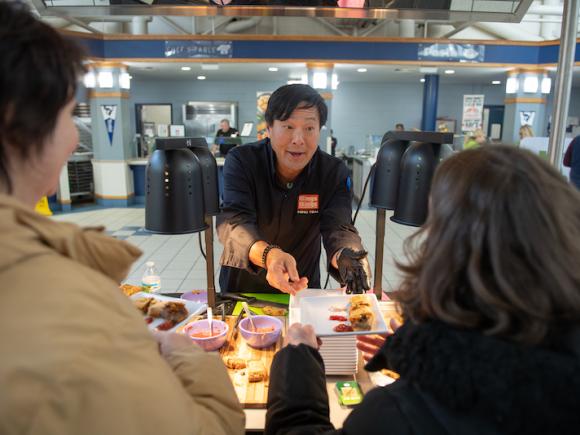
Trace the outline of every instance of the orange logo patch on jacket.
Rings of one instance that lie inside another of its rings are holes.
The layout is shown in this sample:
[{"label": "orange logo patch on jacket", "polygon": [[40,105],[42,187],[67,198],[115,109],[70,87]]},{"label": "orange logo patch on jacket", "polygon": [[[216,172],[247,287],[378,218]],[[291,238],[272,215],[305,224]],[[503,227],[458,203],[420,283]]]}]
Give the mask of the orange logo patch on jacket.
[{"label": "orange logo patch on jacket", "polygon": [[298,201],[297,214],[315,214],[319,212],[319,194],[303,194],[298,196]]}]

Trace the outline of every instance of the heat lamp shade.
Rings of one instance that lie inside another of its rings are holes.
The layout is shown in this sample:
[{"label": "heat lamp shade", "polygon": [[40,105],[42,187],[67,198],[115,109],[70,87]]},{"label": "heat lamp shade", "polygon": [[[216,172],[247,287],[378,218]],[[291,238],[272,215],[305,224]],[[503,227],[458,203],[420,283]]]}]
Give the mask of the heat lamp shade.
[{"label": "heat lamp shade", "polygon": [[208,215],[214,216],[220,213],[219,202],[218,175],[217,162],[203,139],[204,145],[192,145],[187,147],[196,157],[202,171],[202,184],[204,192],[205,212]]},{"label": "heat lamp shade", "polygon": [[394,214],[390,219],[397,223],[410,226],[422,226],[426,219],[428,214],[428,206],[430,189],[433,176],[437,164],[436,151],[434,145],[430,143],[412,142],[404,154],[401,161],[401,170],[397,202]]},{"label": "heat lamp shade", "polygon": [[385,139],[378,153],[374,173],[374,179],[371,192],[371,206],[382,209],[394,210],[397,203],[397,195],[398,195],[401,164],[402,157],[410,142],[396,139],[383,138]]},{"label": "heat lamp shade", "polygon": [[165,234],[182,234],[203,231],[206,227],[204,220],[204,198],[202,169],[196,156],[187,148],[179,149],[163,150],[157,149],[151,156],[146,169],[145,228],[150,231]]}]

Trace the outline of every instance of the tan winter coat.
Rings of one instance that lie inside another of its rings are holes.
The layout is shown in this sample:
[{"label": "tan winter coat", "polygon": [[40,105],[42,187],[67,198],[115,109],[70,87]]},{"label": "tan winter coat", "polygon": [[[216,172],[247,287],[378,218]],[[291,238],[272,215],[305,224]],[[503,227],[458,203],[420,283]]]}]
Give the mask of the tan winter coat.
[{"label": "tan winter coat", "polygon": [[0,434],[119,435],[237,434],[244,432],[245,418],[223,364],[215,354],[210,354],[193,345],[175,352],[165,359],[161,355],[140,314],[118,287],[118,283],[125,277],[131,264],[141,253],[137,248],[104,235],[100,230],[83,229],[71,224],[56,222],[38,215],[10,197],[0,194]]}]

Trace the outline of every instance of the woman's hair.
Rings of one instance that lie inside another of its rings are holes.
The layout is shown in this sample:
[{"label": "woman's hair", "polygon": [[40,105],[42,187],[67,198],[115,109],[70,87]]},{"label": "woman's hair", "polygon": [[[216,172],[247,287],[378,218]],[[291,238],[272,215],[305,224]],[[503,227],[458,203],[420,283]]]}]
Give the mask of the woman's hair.
[{"label": "woman's hair", "polygon": [[532,128],[528,125],[522,125],[519,130],[519,135],[520,133],[521,138],[530,137],[534,137],[534,134]]},{"label": "woman's hair", "polygon": [[319,126],[321,127],[326,124],[328,112],[327,106],[322,97],[317,91],[308,85],[302,84],[283,85],[279,88],[270,96],[265,114],[265,119],[268,126],[272,126],[275,120],[285,121],[291,117],[293,111],[297,108],[308,108],[316,107],[319,115]]},{"label": "woman's hair", "polygon": [[580,194],[547,162],[527,151],[503,145],[464,151],[444,160],[437,169],[432,183],[430,212],[424,227],[404,243],[408,264],[396,263],[403,275],[401,290],[397,295],[405,316],[418,322],[434,319],[459,327],[480,330],[487,334],[533,344],[539,343],[551,332],[580,321]]},{"label": "woman's hair", "polygon": [[74,97],[78,78],[83,69],[81,49],[70,40],[65,38],[52,28],[33,17],[27,7],[21,3],[0,0],[0,72],[0,181],[11,193],[12,187],[10,176],[10,161],[15,157],[26,161],[32,153],[40,154],[44,142],[54,130],[60,110]]}]

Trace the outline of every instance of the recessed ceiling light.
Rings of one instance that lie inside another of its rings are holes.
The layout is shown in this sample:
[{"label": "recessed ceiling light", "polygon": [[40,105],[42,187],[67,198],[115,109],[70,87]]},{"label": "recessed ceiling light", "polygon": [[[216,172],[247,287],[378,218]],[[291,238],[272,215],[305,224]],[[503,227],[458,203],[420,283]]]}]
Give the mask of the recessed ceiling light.
[{"label": "recessed ceiling light", "polygon": [[362,73],[367,72],[367,68],[359,68],[358,67],[357,72],[361,72]]},{"label": "recessed ceiling light", "polygon": [[200,75],[196,77],[198,78],[196,79],[201,80],[205,80],[206,78],[206,76]]},{"label": "recessed ceiling light", "polygon": [[455,70],[452,70],[451,69],[443,71],[446,73],[444,74],[452,75],[450,74],[455,74]]},{"label": "recessed ceiling light", "polygon": [[219,64],[203,64],[202,62],[201,67],[201,69],[204,70],[219,70]]},{"label": "recessed ceiling light", "polygon": [[501,83],[501,81],[499,80],[493,80],[492,83],[494,85],[500,85]]},{"label": "recessed ceiling light", "polygon": [[181,67],[181,70],[184,71],[190,71],[191,69],[192,68],[188,66],[185,66]]},{"label": "recessed ceiling light", "polygon": [[276,67],[269,67],[268,70],[272,72],[277,72],[279,69]]},{"label": "recessed ceiling light", "polygon": [[422,83],[426,82],[425,81],[425,78],[421,78],[420,81]]}]

